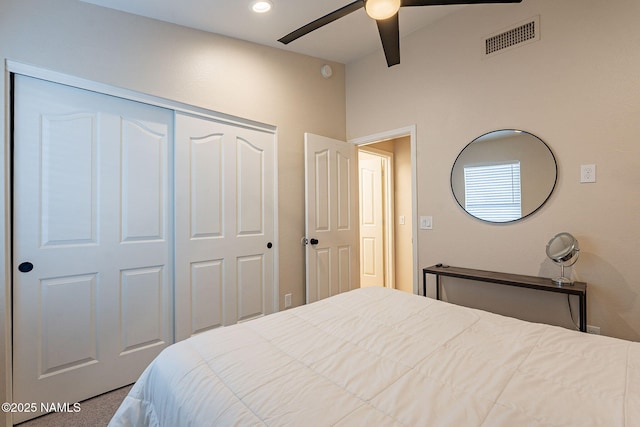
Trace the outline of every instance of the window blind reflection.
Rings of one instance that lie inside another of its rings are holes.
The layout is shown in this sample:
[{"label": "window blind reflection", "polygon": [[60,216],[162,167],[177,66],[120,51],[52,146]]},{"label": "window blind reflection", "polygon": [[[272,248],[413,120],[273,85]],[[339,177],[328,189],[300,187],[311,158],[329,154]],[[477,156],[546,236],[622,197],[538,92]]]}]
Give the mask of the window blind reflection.
[{"label": "window blind reflection", "polygon": [[521,196],[521,188],[520,165],[519,161],[503,163],[467,166],[464,167],[465,199],[465,209],[471,214],[483,220],[497,222],[506,222],[516,220],[522,217]]}]

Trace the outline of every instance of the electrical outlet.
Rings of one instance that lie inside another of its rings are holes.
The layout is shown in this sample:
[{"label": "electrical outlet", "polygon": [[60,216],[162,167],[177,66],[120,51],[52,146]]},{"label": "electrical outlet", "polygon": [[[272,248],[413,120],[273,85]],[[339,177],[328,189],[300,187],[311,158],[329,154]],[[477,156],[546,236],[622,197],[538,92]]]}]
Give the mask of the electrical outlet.
[{"label": "electrical outlet", "polygon": [[596,182],[596,165],[594,164],[590,164],[588,165],[581,165],[581,177],[580,182],[583,183],[592,183]]},{"label": "electrical outlet", "polygon": [[587,333],[592,334],[600,335],[600,328],[599,326],[587,325]]},{"label": "electrical outlet", "polygon": [[291,307],[292,301],[291,302],[292,296],[292,294],[290,293],[286,294],[285,293],[284,302],[284,308],[288,308]]}]

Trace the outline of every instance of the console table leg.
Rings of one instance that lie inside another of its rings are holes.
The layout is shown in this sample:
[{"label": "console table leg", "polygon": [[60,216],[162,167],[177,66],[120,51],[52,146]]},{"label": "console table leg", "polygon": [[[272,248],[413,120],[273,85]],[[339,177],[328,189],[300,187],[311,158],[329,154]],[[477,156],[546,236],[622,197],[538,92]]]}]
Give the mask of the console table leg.
[{"label": "console table leg", "polygon": [[427,281],[427,271],[426,273],[423,269],[423,296],[426,297]]},{"label": "console table leg", "polygon": [[585,293],[579,296],[580,308],[580,329],[583,333],[587,331],[587,310],[586,291]]},{"label": "console table leg", "polygon": [[436,299],[439,300],[440,300],[440,275],[436,275]]}]

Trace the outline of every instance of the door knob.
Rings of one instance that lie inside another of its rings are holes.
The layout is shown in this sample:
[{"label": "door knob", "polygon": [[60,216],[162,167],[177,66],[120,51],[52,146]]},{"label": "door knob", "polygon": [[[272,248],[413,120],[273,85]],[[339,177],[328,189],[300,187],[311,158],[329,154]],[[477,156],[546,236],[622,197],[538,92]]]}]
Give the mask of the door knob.
[{"label": "door knob", "polygon": [[25,273],[30,272],[33,268],[34,267],[32,263],[28,262],[24,262],[20,264],[19,263],[18,269],[20,272]]},{"label": "door knob", "polygon": [[267,248],[270,249],[271,249],[273,245],[272,242],[268,242],[267,244]]},{"label": "door knob", "polygon": [[313,238],[311,239],[310,240],[310,244],[315,245],[317,245],[319,243],[318,239]]}]

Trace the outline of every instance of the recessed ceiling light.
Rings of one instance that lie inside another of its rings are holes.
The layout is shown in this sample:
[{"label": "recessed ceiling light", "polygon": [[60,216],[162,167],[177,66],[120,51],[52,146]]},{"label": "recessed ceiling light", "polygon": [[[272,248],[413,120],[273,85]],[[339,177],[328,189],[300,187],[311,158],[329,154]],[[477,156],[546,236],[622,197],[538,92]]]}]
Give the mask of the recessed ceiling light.
[{"label": "recessed ceiling light", "polygon": [[259,13],[265,13],[271,10],[273,6],[272,2],[268,0],[260,0],[253,2],[251,7],[254,12]]}]

